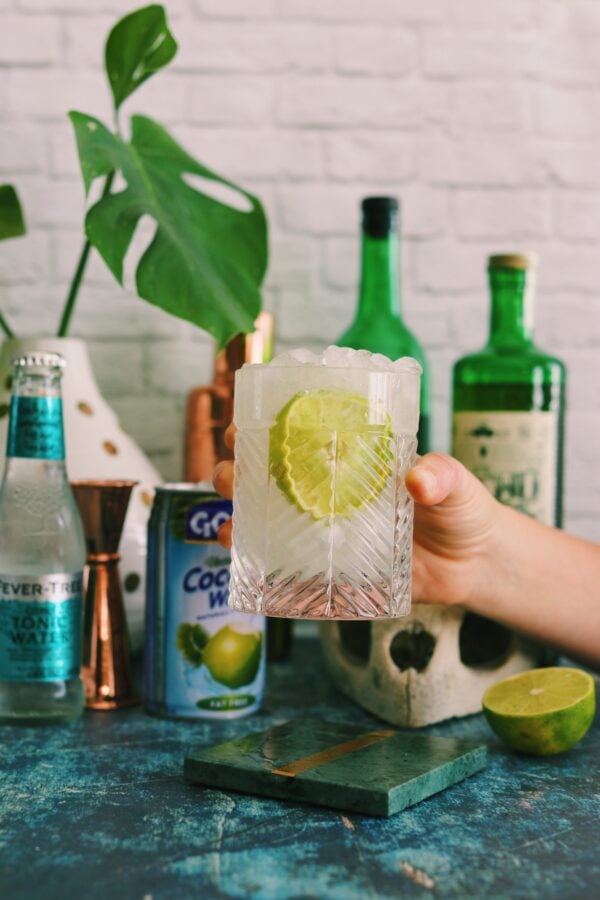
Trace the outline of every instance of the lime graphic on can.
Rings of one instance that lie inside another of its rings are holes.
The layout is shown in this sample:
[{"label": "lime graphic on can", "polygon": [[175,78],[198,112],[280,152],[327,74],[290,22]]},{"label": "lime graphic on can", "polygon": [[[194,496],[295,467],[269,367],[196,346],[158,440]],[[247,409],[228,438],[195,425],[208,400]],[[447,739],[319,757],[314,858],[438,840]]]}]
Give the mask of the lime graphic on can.
[{"label": "lime graphic on can", "polygon": [[261,633],[254,631],[243,631],[226,625],[214,634],[207,643],[203,653],[203,661],[214,679],[220,683],[234,689],[250,684],[255,680],[261,660],[262,640]]}]

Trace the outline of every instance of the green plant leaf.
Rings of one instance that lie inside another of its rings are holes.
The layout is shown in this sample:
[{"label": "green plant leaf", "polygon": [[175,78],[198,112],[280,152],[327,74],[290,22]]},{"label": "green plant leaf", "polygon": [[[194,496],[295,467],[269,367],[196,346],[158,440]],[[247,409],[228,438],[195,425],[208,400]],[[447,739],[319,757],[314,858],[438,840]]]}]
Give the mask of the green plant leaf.
[{"label": "green plant leaf", "polygon": [[168,27],[164,8],[159,5],[150,5],[125,16],[111,30],[105,46],[105,68],[112,92],[115,110],[147,79],[170,62],[177,50],[177,44]]},{"label": "green plant leaf", "polygon": [[0,240],[21,236],[26,233],[26,228],[22,210],[16,190],[11,184],[0,185]]},{"label": "green plant leaf", "polygon": [[197,669],[203,663],[203,651],[209,640],[209,633],[198,623],[184,623],[179,625],[176,635],[176,646],[188,664]]},{"label": "green plant leaf", "polygon": [[[260,288],[267,266],[267,226],[265,214],[259,200],[195,161],[157,122],[142,116],[133,116],[130,143],[109,131],[98,119],[73,111],[70,116],[75,129],[82,172],[87,191],[96,178],[118,171],[126,182],[126,188],[109,193],[91,206],[86,217],[86,236],[99,252],[117,279],[122,283],[124,260],[140,218],[149,215],[157,225],[153,237],[137,263],[136,286],[140,296],[170,313],[193,323],[213,334],[222,348],[236,334],[251,331],[261,305]],[[215,198],[205,191],[212,191],[226,188],[246,208],[242,210]],[[192,185],[190,176],[202,179],[202,190]]]}]

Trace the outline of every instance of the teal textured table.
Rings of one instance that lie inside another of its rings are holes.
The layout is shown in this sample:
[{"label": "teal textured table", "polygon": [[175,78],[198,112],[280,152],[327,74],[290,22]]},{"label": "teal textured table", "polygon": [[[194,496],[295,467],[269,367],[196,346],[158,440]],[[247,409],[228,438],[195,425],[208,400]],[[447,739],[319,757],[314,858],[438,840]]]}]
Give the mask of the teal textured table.
[{"label": "teal textured table", "polygon": [[499,746],[480,715],[430,728],[429,733],[488,742],[488,768],[457,785],[386,820],[203,788],[183,781],[183,757],[194,746],[221,742],[303,715],[376,727],[381,724],[338,694],[325,673],[316,640],[305,638],[296,641],[292,663],[271,666],[265,710],[259,715],[226,723],[182,723],[149,718],[139,708],[112,713],[86,713],[78,723],[60,728],[0,728],[0,896],[5,900],[67,898],[154,898],[338,898],[342,900],[408,897],[590,898],[600,882],[600,728],[597,721],[585,740],[567,755],[546,760],[520,757]]}]

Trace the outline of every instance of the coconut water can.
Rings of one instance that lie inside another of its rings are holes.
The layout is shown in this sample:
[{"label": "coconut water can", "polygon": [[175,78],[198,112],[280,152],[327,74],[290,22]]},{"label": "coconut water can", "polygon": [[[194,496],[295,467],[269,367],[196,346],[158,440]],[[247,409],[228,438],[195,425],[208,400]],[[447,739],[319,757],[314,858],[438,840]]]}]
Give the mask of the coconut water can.
[{"label": "coconut water can", "polygon": [[217,530],[231,515],[231,503],[215,493],[210,484],[202,483],[165,485],[157,489],[148,528],[148,553],[145,658],[145,708],[150,714],[187,719],[227,719],[241,717],[255,712],[261,706],[265,679],[265,620],[263,616],[236,612],[228,608],[230,569],[230,553],[218,544]]}]

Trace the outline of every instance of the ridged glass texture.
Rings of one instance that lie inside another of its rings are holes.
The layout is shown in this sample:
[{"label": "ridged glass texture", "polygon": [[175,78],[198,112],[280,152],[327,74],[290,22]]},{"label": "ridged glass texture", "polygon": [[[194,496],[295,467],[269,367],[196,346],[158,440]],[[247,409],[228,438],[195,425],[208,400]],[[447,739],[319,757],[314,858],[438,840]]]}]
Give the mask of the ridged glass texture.
[{"label": "ridged glass texture", "polygon": [[[419,405],[419,368],[415,365],[399,366],[397,372],[309,365],[275,367],[273,363],[268,366],[245,366],[236,379],[236,447],[234,513],[234,541],[232,553],[230,607],[243,611],[307,619],[368,619],[408,615],[411,602],[412,503],[404,485],[405,472],[414,463]],[[366,398],[369,405],[369,435],[364,441],[359,430],[349,436],[331,428],[325,421],[317,431],[307,431],[306,440],[311,447],[315,441],[332,447],[331,478],[324,478],[319,490],[332,512],[316,518],[310,511],[302,511],[281,487],[273,472],[273,425],[279,412],[295,395],[318,390],[346,391],[349,396]],[[359,463],[352,472],[356,494],[365,499],[354,508],[337,515],[334,502],[338,462],[335,449],[349,439],[358,447]],[[382,459],[386,460],[382,479]]]}]

